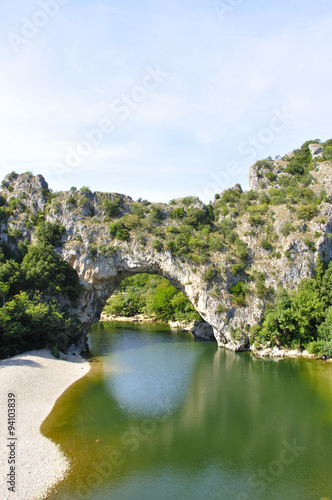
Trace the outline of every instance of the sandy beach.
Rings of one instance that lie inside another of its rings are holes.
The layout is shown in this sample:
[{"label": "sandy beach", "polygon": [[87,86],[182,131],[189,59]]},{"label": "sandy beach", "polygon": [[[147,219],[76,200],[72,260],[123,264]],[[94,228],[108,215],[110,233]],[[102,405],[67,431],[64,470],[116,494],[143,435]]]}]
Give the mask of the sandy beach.
[{"label": "sandy beach", "polygon": [[[56,359],[46,350],[27,352],[9,359],[0,361],[0,499],[5,500],[38,500],[46,497],[48,489],[64,476],[69,467],[69,462],[57,446],[40,433],[40,426],[51,411],[57,399],[69,386],[88,372],[90,368],[89,362],[77,356],[67,356],[65,360]],[[10,436],[8,428],[8,396],[12,392],[15,396],[15,403],[10,402],[11,405],[15,404],[15,428],[14,435]],[[15,480],[15,492],[8,490],[7,480],[12,478],[7,477],[11,466],[7,460],[15,460],[14,468]]]}]

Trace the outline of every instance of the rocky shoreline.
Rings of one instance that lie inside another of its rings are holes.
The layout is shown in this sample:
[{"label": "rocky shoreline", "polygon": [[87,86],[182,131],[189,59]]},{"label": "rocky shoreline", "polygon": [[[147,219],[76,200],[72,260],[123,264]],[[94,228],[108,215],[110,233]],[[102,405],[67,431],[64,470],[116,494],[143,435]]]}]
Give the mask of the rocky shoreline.
[{"label": "rocky shoreline", "polygon": [[195,321],[190,322],[186,322],[172,321],[165,322],[157,320],[153,317],[147,316],[141,314],[129,317],[104,314],[102,313],[99,321],[107,322],[112,321],[126,322],[130,322],[134,323],[137,322],[146,323],[150,323],[169,324],[171,328],[181,328],[185,329],[189,332],[194,327]]},{"label": "rocky shoreline", "polygon": [[[303,351],[291,349],[290,350],[274,346],[276,347],[264,347],[255,349],[251,348],[251,352],[256,355],[265,358],[269,357],[272,358],[281,358],[290,357],[297,358],[302,357],[308,359],[322,360],[322,358],[315,355],[316,354],[311,354],[305,350]],[[328,362],[332,362],[332,359],[325,359],[324,361]]]},{"label": "rocky shoreline", "polygon": [[[318,360],[323,359],[306,351],[282,348],[274,346],[276,347],[265,347],[251,348],[250,350],[253,354],[263,358],[280,358],[291,357],[296,358],[301,357],[309,359],[314,359]],[[181,331],[189,331],[198,338],[207,339],[211,339],[211,334],[210,330],[207,330],[207,323],[199,321],[186,322],[172,321],[168,321],[167,324],[169,324],[171,328],[181,328]],[[152,323],[164,323],[155,319],[155,318],[142,315],[137,315],[133,317],[118,316],[112,315],[102,314],[100,320],[105,322],[112,321],[129,322]],[[332,363],[332,359],[323,360]]]},{"label": "rocky shoreline", "polygon": [[184,332],[191,332],[195,337],[208,340],[213,340],[213,332],[212,327],[203,321],[172,321],[164,322],[157,320],[153,317],[147,316],[141,314],[130,317],[120,316],[104,314],[102,313],[99,321],[111,322],[109,321],[129,322],[134,323],[138,322],[143,323],[151,323],[168,324],[172,328],[180,328]]}]

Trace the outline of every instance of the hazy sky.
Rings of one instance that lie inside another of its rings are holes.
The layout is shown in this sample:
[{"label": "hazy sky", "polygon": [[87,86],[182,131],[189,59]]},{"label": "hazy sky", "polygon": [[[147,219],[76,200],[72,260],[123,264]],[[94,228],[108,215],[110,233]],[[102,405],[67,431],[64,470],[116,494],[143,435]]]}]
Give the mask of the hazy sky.
[{"label": "hazy sky", "polygon": [[0,74],[0,157],[1,179],[10,171],[42,173],[54,191],[87,185],[93,190],[125,193],[136,199],[141,196],[152,201],[168,201],[174,197],[195,194],[207,201],[218,192],[239,182],[246,188],[249,167],[255,160],[286,153],[309,139],[327,140],[332,137],[331,61],[332,5],[331,0],[269,0],[189,0],[37,0],[1,1]]}]

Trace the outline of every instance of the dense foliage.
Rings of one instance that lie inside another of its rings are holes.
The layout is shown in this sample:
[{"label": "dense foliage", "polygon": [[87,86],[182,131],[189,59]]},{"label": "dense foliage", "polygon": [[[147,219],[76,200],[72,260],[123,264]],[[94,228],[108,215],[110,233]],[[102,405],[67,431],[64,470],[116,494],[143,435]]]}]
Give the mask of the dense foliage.
[{"label": "dense foliage", "polygon": [[107,302],[104,309],[104,313],[114,315],[131,317],[141,313],[159,320],[165,321],[169,320],[188,321],[199,319],[201,318],[187,298],[182,292],[177,290],[171,285],[167,279],[156,275],[140,274],[124,279],[121,283],[117,291]]},{"label": "dense foliage", "polygon": [[29,349],[37,349],[47,345],[52,348],[52,352],[56,354],[59,349],[65,349],[69,344],[74,342],[80,332],[81,326],[77,318],[69,316],[65,303],[74,303],[82,291],[77,274],[55,251],[53,244],[57,244],[63,233],[63,228],[58,223],[52,224],[48,223],[40,226],[36,233],[38,240],[34,245],[17,245],[16,251],[2,242],[0,258],[0,358],[10,356]]},{"label": "dense foliage", "polygon": [[319,259],[317,267],[315,278],[306,279],[301,282],[297,291],[288,292],[282,288],[279,292],[275,305],[267,309],[262,327],[255,326],[251,331],[252,341],[263,345],[268,344],[272,346],[283,346],[303,349],[307,348],[312,354],[332,356],[332,260],[326,268]]}]

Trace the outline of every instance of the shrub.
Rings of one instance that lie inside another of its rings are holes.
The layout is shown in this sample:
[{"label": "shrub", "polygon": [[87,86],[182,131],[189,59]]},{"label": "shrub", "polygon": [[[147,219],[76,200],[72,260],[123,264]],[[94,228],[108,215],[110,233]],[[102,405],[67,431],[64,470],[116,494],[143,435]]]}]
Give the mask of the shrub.
[{"label": "shrub", "polygon": [[265,169],[270,169],[272,165],[270,159],[266,159],[262,160],[258,160],[256,163],[257,168],[258,166],[258,170]]},{"label": "shrub", "polygon": [[285,172],[289,173],[292,175],[303,175],[304,171],[304,167],[296,162],[294,159],[293,161],[289,166],[285,168]]},{"label": "shrub", "polygon": [[129,232],[124,223],[121,220],[114,223],[110,223],[109,226],[109,233],[111,237],[120,240],[125,241],[129,239]]},{"label": "shrub", "polygon": [[280,230],[281,234],[286,237],[290,234],[290,233],[295,231],[295,227],[289,222],[285,222]]},{"label": "shrub", "polygon": [[329,357],[332,357],[332,341],[328,341],[330,342],[326,342],[323,347],[323,354],[324,354]]},{"label": "shrub", "polygon": [[251,190],[247,192],[247,199],[250,201],[257,200],[259,196],[258,193],[252,190]]},{"label": "shrub", "polygon": [[110,245],[106,245],[104,246],[100,245],[99,248],[99,252],[104,256],[107,258],[109,258],[113,257],[116,252],[116,248],[114,246]]},{"label": "shrub", "polygon": [[130,214],[131,215],[126,215],[121,219],[125,226],[129,231],[137,228],[141,225],[141,221],[138,215],[134,215]]},{"label": "shrub", "polygon": [[139,218],[143,218],[145,214],[143,207],[138,203],[133,203],[130,208],[130,213],[139,217]]},{"label": "shrub", "polygon": [[275,182],[278,177],[277,175],[271,172],[267,172],[265,176],[270,182]]},{"label": "shrub", "polygon": [[162,251],[163,247],[163,246],[162,242],[158,239],[154,239],[152,243],[152,247],[158,252]]},{"label": "shrub", "polygon": [[51,222],[42,222],[37,229],[36,234],[37,239],[40,243],[47,244],[55,246],[61,246],[61,237],[65,234],[66,230],[64,226],[57,221],[53,223]]},{"label": "shrub", "polygon": [[232,265],[230,270],[233,275],[236,276],[240,274],[245,270],[245,266],[242,264],[236,263]]},{"label": "shrub", "polygon": [[255,288],[256,296],[261,299],[266,297],[268,295],[269,291],[265,284],[265,281],[263,280],[257,280],[255,284]]},{"label": "shrub", "polygon": [[8,219],[10,215],[10,210],[3,207],[0,207],[0,222],[4,223],[7,222]]},{"label": "shrub", "polygon": [[21,204],[20,200],[19,200],[15,198],[11,197],[8,204],[10,209],[10,210],[14,211],[20,209],[22,204]]},{"label": "shrub", "polygon": [[155,224],[159,223],[163,220],[165,216],[165,212],[159,207],[155,205],[153,205],[150,212],[149,218],[149,222],[153,224]]},{"label": "shrub", "polygon": [[212,280],[215,274],[215,269],[212,266],[203,273],[203,278],[205,281],[209,281]]},{"label": "shrub", "polygon": [[233,249],[234,255],[236,257],[242,261],[242,262],[246,262],[246,261],[248,257],[248,248],[246,243],[239,238],[236,238]]},{"label": "shrub", "polygon": [[167,227],[166,228],[166,233],[168,234],[172,233],[174,234],[178,234],[180,232],[179,228],[176,227],[172,225]]},{"label": "shrub", "polygon": [[262,241],[261,245],[264,250],[269,251],[273,249],[273,248],[270,242],[266,239]]},{"label": "shrub", "polygon": [[251,215],[248,219],[249,224],[255,227],[263,226],[266,222],[265,219],[264,219],[260,216]]},{"label": "shrub", "polygon": [[101,205],[107,216],[111,218],[118,215],[120,210],[121,199],[122,198],[118,197],[114,200],[112,200],[105,198],[103,199]]},{"label": "shrub", "polygon": [[72,195],[71,194],[68,198],[68,202],[73,205],[76,206],[77,202],[77,199]]},{"label": "shrub", "polygon": [[317,215],[317,210],[315,206],[316,205],[310,204],[306,205],[300,205],[299,210],[298,208],[297,214],[298,218],[304,220],[311,220],[313,217]]},{"label": "shrub", "polygon": [[196,229],[197,229],[202,225],[204,225],[207,221],[207,214],[206,210],[198,208],[189,208],[187,212],[186,223],[187,225],[191,226]]},{"label": "shrub", "polygon": [[233,303],[236,305],[240,306],[244,306],[245,304],[246,285],[244,281],[239,281],[231,287],[230,292],[232,294],[233,298]]},{"label": "shrub", "polygon": [[22,233],[19,229],[15,228],[12,228],[8,230],[8,237],[10,242],[16,242],[22,237]]},{"label": "shrub", "polygon": [[278,179],[278,183],[283,187],[288,187],[291,183],[292,179],[289,175],[285,175],[279,175]]},{"label": "shrub", "polygon": [[304,237],[306,238],[303,238],[303,242],[307,245],[310,250],[313,251],[315,250],[315,245],[308,237]]},{"label": "shrub", "polygon": [[170,210],[169,215],[170,218],[176,220],[180,220],[186,215],[185,211],[183,207],[180,207]]},{"label": "shrub", "polygon": [[84,196],[85,197],[80,198],[78,203],[80,207],[85,207],[89,202],[89,201],[88,197]]},{"label": "shrub", "polygon": [[258,338],[259,340],[259,335],[261,328],[262,327],[258,324],[254,324],[256,325],[252,325],[249,330],[249,336],[251,341],[256,341]]},{"label": "shrub", "polygon": [[193,196],[188,196],[190,197],[186,197],[182,199],[182,204],[188,207],[194,203],[195,199]]}]

